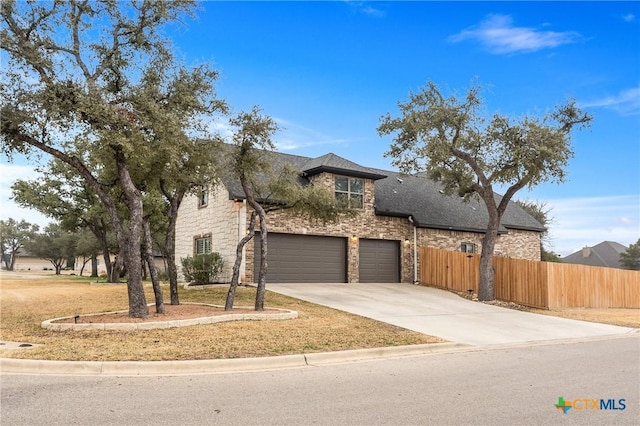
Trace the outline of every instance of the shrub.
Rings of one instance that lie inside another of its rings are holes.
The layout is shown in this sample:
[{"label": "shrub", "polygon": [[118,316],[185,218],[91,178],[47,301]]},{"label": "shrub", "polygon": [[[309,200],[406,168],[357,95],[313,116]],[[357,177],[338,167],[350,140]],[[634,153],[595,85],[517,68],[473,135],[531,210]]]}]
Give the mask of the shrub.
[{"label": "shrub", "polygon": [[222,270],[224,263],[222,256],[218,253],[214,252],[209,254],[201,254],[194,257],[189,257],[181,259],[183,275],[187,281],[197,284],[203,284],[215,282],[218,275]]}]

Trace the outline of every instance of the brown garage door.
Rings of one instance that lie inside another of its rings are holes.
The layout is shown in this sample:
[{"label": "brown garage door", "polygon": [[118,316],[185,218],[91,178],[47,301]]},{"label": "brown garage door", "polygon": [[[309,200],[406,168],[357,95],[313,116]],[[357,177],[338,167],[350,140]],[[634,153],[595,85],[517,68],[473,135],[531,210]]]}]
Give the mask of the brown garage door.
[{"label": "brown garage door", "polygon": [[[347,242],[346,238],[312,236],[303,235],[268,233],[267,282],[278,283],[346,283],[346,258]],[[254,277],[257,282],[259,268],[260,236],[258,232],[255,236],[255,250]]]},{"label": "brown garage door", "polygon": [[359,242],[359,282],[364,283],[371,283],[375,282],[386,283],[390,282],[393,283],[400,281],[400,247],[398,241],[361,239]]}]

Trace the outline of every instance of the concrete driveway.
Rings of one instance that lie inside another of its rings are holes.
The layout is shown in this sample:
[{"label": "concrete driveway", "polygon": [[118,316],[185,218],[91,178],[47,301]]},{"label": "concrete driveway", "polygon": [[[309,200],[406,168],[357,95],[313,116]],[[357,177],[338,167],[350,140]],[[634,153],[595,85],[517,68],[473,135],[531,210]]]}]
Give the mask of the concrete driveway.
[{"label": "concrete driveway", "polygon": [[467,300],[449,292],[432,288],[408,284],[268,284],[267,289],[281,294],[363,316],[429,335],[438,336],[453,342],[475,345],[503,344],[616,335],[637,332],[636,329],[567,319],[512,310]]}]

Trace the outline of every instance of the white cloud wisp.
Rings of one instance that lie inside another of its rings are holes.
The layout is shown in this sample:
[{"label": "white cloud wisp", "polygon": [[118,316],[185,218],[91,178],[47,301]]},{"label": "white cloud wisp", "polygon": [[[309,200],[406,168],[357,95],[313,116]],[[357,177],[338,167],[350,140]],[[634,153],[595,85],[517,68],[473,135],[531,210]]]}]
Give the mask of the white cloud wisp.
[{"label": "white cloud wisp", "polygon": [[578,33],[570,31],[564,32],[544,31],[533,28],[514,26],[512,18],[507,15],[491,15],[477,26],[469,28],[449,37],[449,41],[456,43],[466,40],[476,40],[492,53],[497,54],[526,53],[538,51],[576,42],[581,37]]}]

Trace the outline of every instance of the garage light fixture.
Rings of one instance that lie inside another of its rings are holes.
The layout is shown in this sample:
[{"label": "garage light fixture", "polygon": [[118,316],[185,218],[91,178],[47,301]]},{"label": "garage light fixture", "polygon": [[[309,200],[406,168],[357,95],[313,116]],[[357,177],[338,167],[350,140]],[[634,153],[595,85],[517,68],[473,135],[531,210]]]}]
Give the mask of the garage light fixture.
[{"label": "garage light fixture", "polygon": [[355,234],[351,236],[351,240],[354,242],[356,242],[358,238],[357,235],[356,236]]}]

